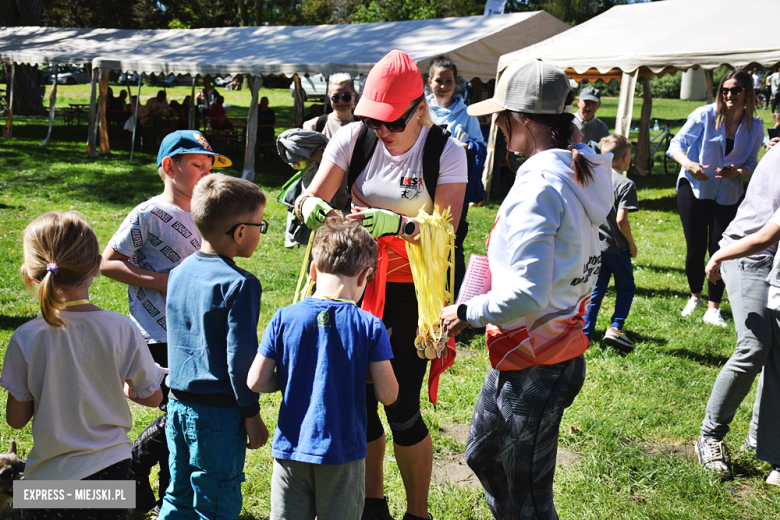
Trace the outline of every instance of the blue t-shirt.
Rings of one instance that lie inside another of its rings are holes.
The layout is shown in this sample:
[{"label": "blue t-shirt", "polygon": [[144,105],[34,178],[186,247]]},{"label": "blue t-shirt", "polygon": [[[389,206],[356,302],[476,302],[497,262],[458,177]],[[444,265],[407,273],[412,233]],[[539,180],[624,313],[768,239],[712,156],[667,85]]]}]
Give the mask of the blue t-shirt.
[{"label": "blue t-shirt", "polygon": [[358,308],[351,302],[307,298],[292,306],[283,308],[276,312],[264,333],[258,352],[275,361],[282,398],[272,451],[275,458],[318,464],[337,465],[365,458],[367,454],[366,428],[367,416],[365,396],[369,362],[388,360],[393,357],[387,333],[380,319]]},{"label": "blue t-shirt", "polygon": [[175,391],[183,391],[193,395],[181,400],[209,404],[207,397],[216,394],[225,395],[215,406],[239,406],[245,417],[252,417],[258,413],[259,394],[251,391],[247,385],[247,377],[257,349],[257,331],[262,291],[260,283],[254,275],[240,268],[231,259],[198,251],[187,258],[169,274],[167,299],[168,359],[170,372],[167,381],[175,397]]}]

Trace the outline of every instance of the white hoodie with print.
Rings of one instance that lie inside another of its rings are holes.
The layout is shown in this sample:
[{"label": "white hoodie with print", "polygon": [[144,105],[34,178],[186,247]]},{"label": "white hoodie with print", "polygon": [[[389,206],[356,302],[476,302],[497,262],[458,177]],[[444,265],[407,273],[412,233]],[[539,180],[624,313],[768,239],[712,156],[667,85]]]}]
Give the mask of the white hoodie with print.
[{"label": "white hoodie with print", "polygon": [[487,341],[492,366],[499,370],[518,370],[534,365],[559,363],[580,355],[588,347],[588,339],[582,332],[591,294],[599,273],[601,261],[598,227],[610,211],[612,196],[611,169],[612,154],[598,155],[585,145],[577,145],[577,150],[593,162],[593,180],[583,186],[575,180],[572,154],[570,150],[552,149],[535,154],[520,167],[513,186],[501,206],[488,242],[488,257],[492,278],[492,289],[487,293],[473,298],[467,304],[468,322],[476,327],[487,326]]}]

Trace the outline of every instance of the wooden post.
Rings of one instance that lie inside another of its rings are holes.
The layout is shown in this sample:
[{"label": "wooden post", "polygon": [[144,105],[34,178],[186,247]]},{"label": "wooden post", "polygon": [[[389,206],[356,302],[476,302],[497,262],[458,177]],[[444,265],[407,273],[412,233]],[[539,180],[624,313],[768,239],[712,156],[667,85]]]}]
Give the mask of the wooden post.
[{"label": "wooden post", "polygon": [[302,128],[303,123],[305,120],[304,94],[300,78],[296,72],[293,76],[294,90],[294,123],[297,128]]},{"label": "wooden post", "polygon": [[195,84],[196,82],[194,77],[193,77],[189,108],[188,121],[188,129],[193,131],[194,127],[194,123],[195,119],[194,114],[196,100],[195,93]]},{"label": "wooden post", "polygon": [[[262,84],[262,76],[256,75],[250,83],[252,87],[251,91],[252,95],[247,118],[247,124],[245,134],[245,154],[242,178],[253,181],[255,174],[255,162],[256,156],[255,152],[258,121],[258,97],[259,89]],[[249,78],[251,76],[247,75],[245,77]]]},{"label": "wooden post", "polygon": [[105,68],[100,68],[100,97],[99,101],[100,131],[100,149],[102,154],[110,154],[107,117],[107,97],[109,77],[109,69]]},{"label": "wooden post", "polygon": [[477,103],[482,101],[482,82],[480,78],[474,78],[472,81],[473,103]]},{"label": "wooden post", "polygon": [[652,96],[649,79],[648,77],[643,77],[643,101],[637,147],[634,163],[634,173],[640,176],[648,176],[651,172],[647,168],[649,156],[650,140],[649,142],[650,120],[652,109]]},{"label": "wooden post", "polygon": [[139,79],[135,106],[133,114],[133,124],[132,137],[130,158],[129,161],[132,162],[133,158],[134,148],[136,140],[136,132],[138,127],[139,121],[138,115],[140,103],[140,97],[141,87],[142,81],[139,75]]},{"label": "wooden post", "polygon": [[[210,75],[206,75],[204,79],[205,89],[205,93],[206,101],[205,99],[206,107],[206,111],[210,117],[211,94],[211,81],[212,79]],[[208,123],[206,122],[211,120],[204,120],[204,130]]]},{"label": "wooden post", "polygon": [[13,104],[15,75],[15,63],[11,62],[9,67],[10,73],[7,83],[9,85],[8,100],[8,108],[9,112],[7,121],[3,129],[3,139],[11,139],[12,137]]},{"label": "wooden post", "polygon": [[97,109],[96,105],[97,99],[97,86],[99,75],[99,69],[93,69],[91,73],[91,88],[88,129],[87,152],[88,156],[97,156],[99,155],[96,149],[97,123]]},{"label": "wooden post", "polygon": [[707,103],[710,104],[713,102],[713,70],[712,69],[708,70],[705,70],[705,76],[707,84]]},{"label": "wooden post", "polygon": [[52,89],[50,94],[49,115],[49,123],[47,136],[40,146],[46,146],[50,138],[52,130],[54,117],[55,113],[56,97],[57,86],[58,80],[58,64],[54,64],[53,69],[54,80],[52,85]]}]

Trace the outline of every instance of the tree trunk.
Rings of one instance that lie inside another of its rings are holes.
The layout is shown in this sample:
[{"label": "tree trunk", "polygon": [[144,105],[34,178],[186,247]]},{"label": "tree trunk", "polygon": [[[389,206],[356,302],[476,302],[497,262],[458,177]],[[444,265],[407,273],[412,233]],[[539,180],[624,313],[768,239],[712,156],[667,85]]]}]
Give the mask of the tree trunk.
[{"label": "tree trunk", "polygon": [[248,26],[247,0],[238,0],[238,10],[240,21],[240,25],[243,27]]},{"label": "tree trunk", "polygon": [[[40,74],[36,66],[24,65],[17,65],[14,76],[14,89],[13,110],[16,115],[40,115],[44,113],[42,101],[42,93],[40,89]],[[0,26],[41,26],[43,22],[43,0],[1,0],[0,5]],[[7,78],[10,72],[10,68],[5,62],[3,65]]]},{"label": "tree trunk", "polygon": [[261,26],[263,21],[262,18],[262,13],[264,5],[264,0],[254,0],[254,14],[255,26]]}]

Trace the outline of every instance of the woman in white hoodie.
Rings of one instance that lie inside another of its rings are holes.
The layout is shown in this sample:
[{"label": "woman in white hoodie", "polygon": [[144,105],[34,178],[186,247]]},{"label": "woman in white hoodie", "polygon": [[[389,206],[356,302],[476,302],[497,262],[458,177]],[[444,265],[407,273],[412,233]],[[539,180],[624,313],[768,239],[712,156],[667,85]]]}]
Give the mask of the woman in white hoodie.
[{"label": "woman in white hoodie", "polygon": [[443,328],[452,336],[470,324],[487,329],[486,337],[491,365],[473,414],[466,452],[467,462],[481,481],[489,507],[496,519],[556,519],[552,488],[559,428],[563,413],[580,391],[585,375],[584,353],[589,343],[583,332],[584,318],[601,263],[598,228],[609,212],[611,195],[611,155],[596,155],[587,146],[570,144],[572,121],[571,104],[575,98],[565,74],[554,65],[538,61],[509,67],[500,79],[493,98],[469,107],[469,115],[498,114],[497,123],[507,138],[509,150],[526,157],[514,184],[500,208],[488,241],[488,256],[492,278],[492,290],[461,305],[446,307],[441,314]]}]

